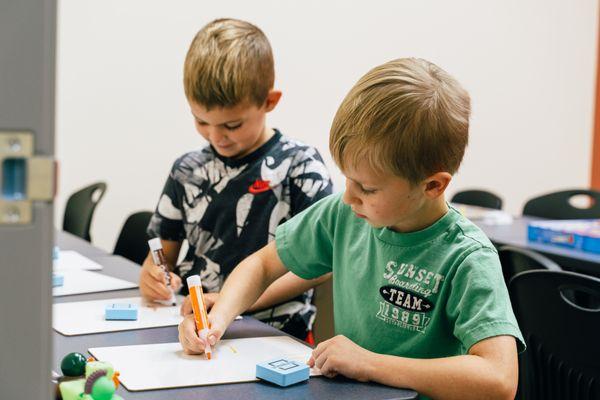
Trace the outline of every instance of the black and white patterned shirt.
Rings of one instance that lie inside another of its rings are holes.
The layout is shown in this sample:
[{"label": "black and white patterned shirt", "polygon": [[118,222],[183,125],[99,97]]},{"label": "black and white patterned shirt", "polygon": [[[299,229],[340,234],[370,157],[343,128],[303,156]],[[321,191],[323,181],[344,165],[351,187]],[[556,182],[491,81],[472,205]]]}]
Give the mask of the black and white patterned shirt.
[{"label": "black and white patterned shirt", "polygon": [[[332,193],[332,184],[328,172],[318,151],[314,148],[287,138],[275,129],[275,134],[263,145],[250,154],[239,159],[233,159],[221,156],[210,146],[186,154],[175,161],[148,229],[149,236],[174,241],[188,240],[189,247],[184,259],[174,270],[184,281],[189,275],[200,274],[205,292],[219,292],[226,278],[239,262],[274,239],[276,227],[322,198]],[[292,300],[269,309],[257,312],[254,316],[284,331],[304,339],[314,320],[315,308],[311,303],[312,290]],[[183,286],[182,293],[187,295],[187,287]]]}]

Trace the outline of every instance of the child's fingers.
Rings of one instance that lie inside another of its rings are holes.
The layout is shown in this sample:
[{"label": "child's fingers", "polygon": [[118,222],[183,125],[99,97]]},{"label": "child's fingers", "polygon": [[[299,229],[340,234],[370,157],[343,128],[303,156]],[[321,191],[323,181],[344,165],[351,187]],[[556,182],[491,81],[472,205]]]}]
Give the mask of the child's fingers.
[{"label": "child's fingers", "polygon": [[183,316],[185,316],[193,313],[193,309],[191,303],[190,297],[188,296],[186,296],[181,306],[180,310],[180,314]]},{"label": "child's fingers", "polygon": [[326,349],[328,345],[329,340],[322,342],[317,345],[312,352],[311,357],[312,360],[313,358],[313,361],[316,361]]},{"label": "child's fingers", "polygon": [[205,344],[196,333],[195,324],[194,320],[193,315],[187,315],[184,319],[180,324],[178,328],[179,332],[179,339],[180,343],[185,351],[189,354],[200,354],[204,352]]},{"label": "child's fingers", "polygon": [[325,361],[321,367],[319,367],[321,373],[325,376],[329,378],[333,378],[334,377],[338,374],[333,362],[329,359]]},{"label": "child's fingers", "polygon": [[171,287],[173,290],[173,291],[177,292],[181,289],[182,285],[182,283],[181,278],[177,275],[171,272],[170,271],[171,283]]},{"label": "child's fingers", "polygon": [[161,267],[154,265],[147,267],[147,270],[152,278],[157,281],[161,282],[166,283],[166,279],[164,271]]},{"label": "child's fingers", "polygon": [[164,285],[160,286],[162,284],[158,283],[158,284],[153,281],[147,282],[149,281],[143,282],[143,280],[140,284],[140,290],[143,296],[143,297],[147,298],[151,300],[168,300],[170,297],[170,291]]},{"label": "child's fingers", "polygon": [[224,334],[226,327],[222,327],[217,320],[213,316],[209,315],[208,317],[210,326],[211,327],[207,335],[208,343],[212,346],[214,346],[222,336]]}]

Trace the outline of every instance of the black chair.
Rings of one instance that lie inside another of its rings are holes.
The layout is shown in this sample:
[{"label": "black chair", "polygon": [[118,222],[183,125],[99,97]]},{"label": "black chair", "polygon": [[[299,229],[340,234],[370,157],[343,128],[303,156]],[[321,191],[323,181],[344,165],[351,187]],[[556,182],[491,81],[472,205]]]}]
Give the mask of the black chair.
[{"label": "black chair", "polygon": [[142,265],[149,252],[148,241],[151,238],[145,233],[153,213],[149,211],[141,211],[132,214],[127,218],[121,230],[114,249],[113,254],[122,256],[138,264]]},{"label": "black chair", "polygon": [[458,192],[452,197],[451,202],[469,205],[484,207],[488,208],[501,210],[503,205],[502,199],[498,196],[488,191],[482,190],[467,190]]},{"label": "black chair", "polygon": [[[525,353],[521,354],[520,361],[521,378],[519,384],[519,398],[530,400],[595,400],[600,399],[600,346],[598,342],[600,327],[600,279],[585,275],[564,271],[540,271],[521,272],[511,280],[509,287],[515,313],[528,347]],[[594,298],[593,306],[583,306],[577,303],[576,297]]]},{"label": "black chair", "polygon": [[[552,219],[593,219],[600,218],[600,191],[581,189],[574,189],[551,193],[534,198],[526,202],[523,211],[523,215]],[[590,198],[590,206],[587,208],[578,208],[571,204],[571,198],[582,195]]]},{"label": "black chair", "polygon": [[97,182],[82,189],[72,194],[68,200],[65,208],[63,222],[63,230],[91,242],[90,230],[93,216],[97,205],[104,195],[107,187],[106,183],[102,182]]},{"label": "black chair", "polygon": [[534,251],[512,246],[503,246],[499,248],[498,252],[502,267],[505,282],[507,287],[512,277],[513,277],[519,273],[532,270],[541,270],[562,271],[562,269],[557,263],[543,255]]}]

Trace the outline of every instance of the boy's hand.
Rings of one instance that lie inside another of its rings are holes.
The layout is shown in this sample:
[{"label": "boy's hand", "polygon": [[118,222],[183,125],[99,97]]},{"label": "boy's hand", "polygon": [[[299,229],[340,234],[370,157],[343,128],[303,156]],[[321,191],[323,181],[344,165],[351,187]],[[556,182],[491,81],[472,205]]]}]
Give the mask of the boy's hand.
[{"label": "boy's hand", "polygon": [[[180,323],[178,328],[179,334],[179,341],[183,349],[186,354],[201,354],[204,352],[205,342],[199,337],[197,333],[193,314],[189,314],[184,317],[184,320]],[[212,319],[210,315],[208,317],[211,328],[208,335],[208,340],[213,349],[218,340],[221,338],[225,331],[226,327]]]},{"label": "boy's hand", "polygon": [[321,343],[314,349],[311,357],[308,361],[308,364],[311,368],[316,366],[324,376],[332,378],[339,374],[343,375],[349,378],[364,382],[369,381],[369,373],[373,353],[359,346],[343,335],[338,335],[333,338]]},{"label": "boy's hand", "polygon": [[[140,274],[140,291],[143,297],[152,300],[168,300],[171,296],[171,292],[166,284],[166,278],[163,269],[155,265],[147,265],[142,266]],[[175,293],[181,288],[182,283],[180,277],[173,273],[169,272],[171,279],[171,287]]]},{"label": "boy's hand", "polygon": [[[204,293],[204,297],[205,305],[208,312],[215,303],[219,297],[219,293]],[[183,316],[193,313],[191,302],[189,294],[184,300],[181,306],[180,313]]]}]

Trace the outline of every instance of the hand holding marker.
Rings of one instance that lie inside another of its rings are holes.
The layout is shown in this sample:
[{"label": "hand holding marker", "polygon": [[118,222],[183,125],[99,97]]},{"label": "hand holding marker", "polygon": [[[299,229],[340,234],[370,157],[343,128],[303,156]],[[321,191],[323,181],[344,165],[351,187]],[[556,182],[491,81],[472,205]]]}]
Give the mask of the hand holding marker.
[{"label": "hand holding marker", "polygon": [[203,296],[203,293],[201,283],[201,279],[199,275],[193,275],[187,278],[187,283],[193,311],[195,323],[199,336],[205,343],[205,353],[208,360],[211,360],[212,350],[208,340],[208,334],[210,328]]},{"label": "hand holding marker", "polygon": [[153,259],[154,264],[163,269],[164,275],[165,273],[166,283],[168,287],[171,292],[171,298],[165,301],[163,300],[154,300],[157,302],[167,305],[173,306],[177,305],[175,295],[171,286],[171,277],[167,265],[166,257],[165,257],[160,239],[161,238],[154,238],[150,240],[149,239],[148,243],[151,250],[151,254]]}]

